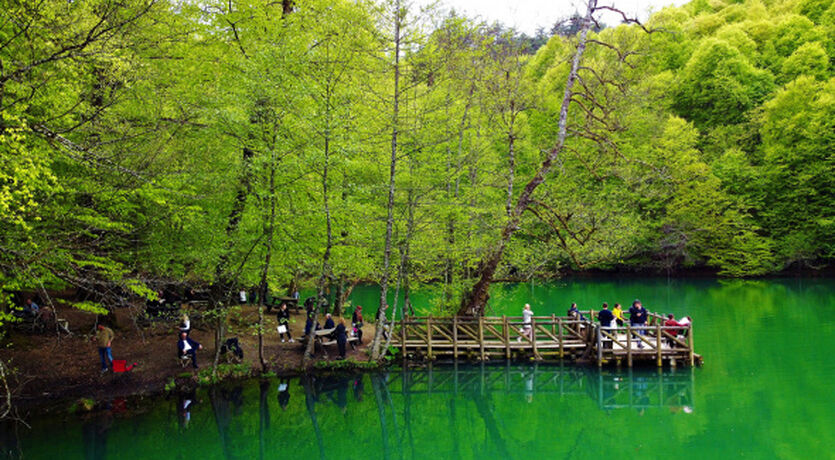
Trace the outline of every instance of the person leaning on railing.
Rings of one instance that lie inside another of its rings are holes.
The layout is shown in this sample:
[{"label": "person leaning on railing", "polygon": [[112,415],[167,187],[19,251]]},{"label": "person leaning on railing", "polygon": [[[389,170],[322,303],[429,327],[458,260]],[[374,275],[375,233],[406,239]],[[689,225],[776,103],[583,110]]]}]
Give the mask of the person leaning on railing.
[{"label": "person leaning on railing", "polygon": [[[615,320],[615,316],[608,308],[608,303],[603,302],[601,311],[598,314],[598,319],[600,323],[600,327],[608,330],[612,328],[612,324]],[[612,341],[607,337],[603,337],[603,344],[604,348],[612,348]]]},{"label": "person leaning on railing", "polygon": [[[646,309],[642,305],[640,300],[636,299],[633,303],[629,310],[630,316],[630,326],[643,328],[646,323],[648,314]],[[644,348],[642,341],[638,340],[638,348]],[[646,329],[640,329],[639,334],[646,335]]]},{"label": "person leaning on railing", "polygon": [[[674,319],[674,314],[668,314],[665,322],[664,323],[664,327],[680,327],[685,325],[680,323]],[[683,335],[683,330],[681,329],[677,330],[673,329],[668,331],[674,336]],[[667,340],[670,346],[670,347],[674,347],[676,342],[673,338],[668,337]]]},{"label": "person leaning on railing", "polygon": [[623,313],[622,306],[618,303],[616,303],[612,311],[612,312],[614,316],[618,327],[622,327],[624,324],[625,319]]},{"label": "person leaning on railing", "polygon": [[567,316],[571,319],[576,320],[585,320],[585,318],[579,310],[576,303],[572,303],[570,307],[567,312]]}]

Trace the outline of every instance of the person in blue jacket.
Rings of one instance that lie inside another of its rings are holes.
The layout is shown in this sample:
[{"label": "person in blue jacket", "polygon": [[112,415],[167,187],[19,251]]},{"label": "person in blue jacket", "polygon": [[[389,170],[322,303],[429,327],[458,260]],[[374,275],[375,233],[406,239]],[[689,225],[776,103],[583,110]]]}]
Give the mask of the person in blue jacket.
[{"label": "person in blue jacket", "polygon": [[190,338],[186,332],[181,332],[179,341],[178,342],[178,355],[181,359],[186,356],[190,356],[193,368],[197,369],[198,367],[196,359],[196,351],[202,349],[202,345]]},{"label": "person in blue jacket", "polygon": [[326,316],[326,320],[323,329],[332,329],[336,326],[331,314],[327,312]]},{"label": "person in blue jacket", "polygon": [[567,312],[567,316],[571,319],[575,319],[584,320],[586,319],[582,313],[580,312],[576,303],[572,303],[570,307]]}]

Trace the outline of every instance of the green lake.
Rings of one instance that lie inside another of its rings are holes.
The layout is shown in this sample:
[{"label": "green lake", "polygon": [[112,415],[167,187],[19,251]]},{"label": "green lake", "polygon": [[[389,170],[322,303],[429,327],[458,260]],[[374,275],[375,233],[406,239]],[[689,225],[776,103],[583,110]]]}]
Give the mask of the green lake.
[{"label": "green lake", "polygon": [[[530,303],[536,315],[563,314],[571,302],[594,309],[602,302],[628,304],[638,297],[650,311],[693,316],[695,348],[706,360],[702,368],[657,371],[653,369],[618,370],[499,362],[487,364],[433,365],[431,369],[402,370],[346,376],[248,382],[144,403],[113,401],[111,410],[85,415],[29,416],[30,427],[2,430],[3,455],[33,459],[229,459],[291,458],[308,459],[410,459],[691,458],[834,458],[835,384],[835,281],[828,279],[776,279],[749,281],[638,278],[605,280],[568,280],[559,282],[495,286],[492,292],[492,314],[519,314],[524,303]],[[353,293],[351,303],[374,306],[378,290],[364,286]],[[430,301],[431,293],[416,293],[415,303]]]}]

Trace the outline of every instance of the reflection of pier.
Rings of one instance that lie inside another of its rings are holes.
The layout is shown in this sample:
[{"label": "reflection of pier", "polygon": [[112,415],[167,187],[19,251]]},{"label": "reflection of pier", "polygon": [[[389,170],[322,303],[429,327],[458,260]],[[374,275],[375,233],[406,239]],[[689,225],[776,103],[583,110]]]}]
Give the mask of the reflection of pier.
[{"label": "reflection of pier", "polygon": [[399,373],[392,374],[388,382],[389,391],[394,394],[412,395],[445,393],[479,395],[495,393],[519,394],[533,399],[537,394],[586,395],[597,401],[601,409],[667,407],[673,410],[691,411],[693,407],[694,381],[692,370],[685,369],[674,372],[609,372],[592,369],[532,364],[534,365],[478,366],[430,366],[425,369],[414,370],[405,368]]},{"label": "reflection of pier", "polygon": [[[497,358],[509,360],[514,357],[531,357],[538,362],[546,360],[595,361],[601,368],[605,363],[623,364],[632,367],[635,361],[653,362],[658,367],[684,365],[692,366],[701,362],[701,357],[694,352],[692,326],[664,326],[661,315],[650,313],[648,325],[642,326],[622,326],[614,328],[601,328],[599,324],[589,320],[560,317],[556,315],[533,317],[530,323],[524,323],[521,317],[491,317],[463,318],[407,317],[394,323],[391,346],[397,347],[404,358],[433,360],[439,357],[447,357],[458,360],[463,358],[484,361]],[[595,318],[595,311],[585,311],[585,318]]]}]

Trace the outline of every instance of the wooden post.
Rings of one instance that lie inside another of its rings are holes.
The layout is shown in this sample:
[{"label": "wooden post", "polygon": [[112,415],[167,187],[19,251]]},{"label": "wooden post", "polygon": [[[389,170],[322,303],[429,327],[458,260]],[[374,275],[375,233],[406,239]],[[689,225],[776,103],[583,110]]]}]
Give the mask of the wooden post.
[{"label": "wooden post", "polygon": [[556,335],[555,327],[556,321],[555,313],[554,315],[552,312],[551,319],[551,323],[552,335]]},{"label": "wooden post", "polygon": [[430,314],[426,319],[427,333],[427,357],[431,360],[433,359],[432,340],[432,318]]},{"label": "wooden post", "polygon": [[[633,365],[632,354],[632,332],[631,325],[627,325],[627,366],[631,369]],[[631,395],[631,389],[630,392]]]},{"label": "wooden post", "polygon": [[480,349],[480,358],[482,362],[485,360],[485,348],[483,330],[483,316],[479,315],[478,324],[479,328],[478,330],[478,334]]},{"label": "wooden post", "polygon": [[602,329],[599,325],[596,329],[597,331],[597,358],[598,368],[602,367]]},{"label": "wooden post", "polygon": [[453,355],[456,362],[458,358],[458,317],[457,315],[453,317]]},{"label": "wooden post", "polygon": [[564,346],[563,327],[561,319],[557,319],[558,325],[558,335],[560,354],[560,358],[563,359],[564,357]]},{"label": "wooden post", "polygon": [[663,366],[662,359],[662,350],[661,346],[662,342],[661,335],[661,327],[660,323],[656,323],[656,351],[657,365],[659,368]]},{"label": "wooden post", "polygon": [[531,340],[533,353],[536,360],[541,359],[538,352],[536,338],[536,326],[535,319],[531,318]]},{"label": "wooden post", "polygon": [[505,344],[506,359],[509,360],[511,355],[510,346],[510,342],[509,327],[506,315],[502,315],[503,327],[503,332]]},{"label": "wooden post", "polygon": [[688,337],[689,349],[689,360],[691,368],[695,366],[694,350],[693,339],[694,341],[693,326],[691,322],[689,325]]}]

